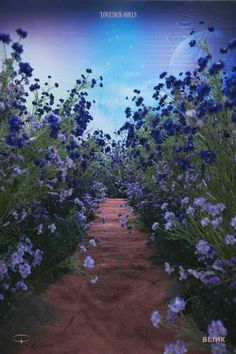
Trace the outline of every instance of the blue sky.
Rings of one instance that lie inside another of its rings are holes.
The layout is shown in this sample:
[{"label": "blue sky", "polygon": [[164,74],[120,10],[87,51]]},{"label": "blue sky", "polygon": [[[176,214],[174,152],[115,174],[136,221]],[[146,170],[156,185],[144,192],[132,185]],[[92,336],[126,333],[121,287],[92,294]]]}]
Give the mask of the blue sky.
[{"label": "blue sky", "polygon": [[[190,31],[194,29],[201,35],[206,26],[213,25],[218,29],[209,39],[213,52],[217,53],[220,47],[224,45],[227,40],[236,34],[234,22],[235,4],[227,2],[147,2],[100,2],[75,2],[71,0],[64,2],[58,0],[50,1],[30,2],[25,0],[18,2],[9,0],[3,2],[0,18],[0,31],[7,31],[11,33],[19,26],[29,31],[29,36],[25,42],[24,60],[30,62],[34,69],[34,75],[44,81],[48,74],[53,75],[53,80],[59,82],[60,88],[56,95],[64,97],[67,89],[72,88],[75,81],[87,67],[92,68],[94,78],[102,75],[104,79],[104,88],[94,88],[89,92],[90,98],[96,101],[91,111],[94,117],[92,128],[100,128],[111,133],[125,121],[124,110],[130,103],[135,88],[140,89],[148,104],[152,103],[152,89],[158,82],[159,73],[165,70],[173,74],[190,69],[196,59],[196,52],[190,50],[188,45]],[[136,11],[138,16],[132,19],[101,19],[98,11]],[[197,24],[202,19],[207,23],[205,27]]]}]

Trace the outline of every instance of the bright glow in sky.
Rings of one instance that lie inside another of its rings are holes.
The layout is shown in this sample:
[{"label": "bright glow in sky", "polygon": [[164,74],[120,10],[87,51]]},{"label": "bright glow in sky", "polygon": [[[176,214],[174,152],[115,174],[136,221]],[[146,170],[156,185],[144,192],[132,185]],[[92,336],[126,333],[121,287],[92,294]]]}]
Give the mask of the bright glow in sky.
[{"label": "bright glow in sky", "polygon": [[[119,128],[125,120],[124,110],[128,106],[133,95],[133,89],[138,88],[148,104],[153,103],[152,98],[153,88],[158,82],[158,75],[165,70],[175,74],[189,69],[193,65],[195,55],[188,46],[190,31],[195,28],[197,32],[203,31],[206,26],[213,25],[219,30],[213,33],[210,40],[214,52],[227,43],[228,39],[235,36],[234,13],[231,8],[232,4],[225,2],[214,6],[209,2],[201,2],[193,4],[193,2],[178,3],[162,2],[135,2],[131,3],[119,2],[112,9],[97,0],[96,5],[82,6],[77,4],[73,9],[73,0],[66,1],[60,10],[57,6],[51,6],[55,1],[50,2],[51,9],[47,9],[46,1],[42,8],[38,8],[32,0],[32,8],[24,11],[13,1],[8,0],[0,15],[0,31],[8,32],[12,34],[16,28],[21,27],[29,31],[29,36],[25,42],[24,60],[30,62],[34,70],[34,75],[44,81],[50,73],[53,77],[52,81],[60,83],[60,87],[57,92],[57,97],[65,97],[67,89],[72,88],[76,79],[88,68],[92,69],[93,77],[97,78],[102,74],[104,87],[91,89],[89,93],[91,99],[96,101],[91,110],[94,120],[90,127],[102,129],[110,133]],[[100,10],[119,10],[123,11],[137,11],[138,17],[134,19],[101,19],[99,14]],[[197,23],[201,20],[205,20],[206,25],[201,27]]]}]

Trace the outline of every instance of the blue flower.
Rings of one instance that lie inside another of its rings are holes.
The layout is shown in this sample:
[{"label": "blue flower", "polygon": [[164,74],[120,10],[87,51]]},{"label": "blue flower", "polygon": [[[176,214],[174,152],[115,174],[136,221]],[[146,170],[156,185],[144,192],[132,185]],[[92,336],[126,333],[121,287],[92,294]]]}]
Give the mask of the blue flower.
[{"label": "blue flower", "polygon": [[18,281],[15,285],[16,289],[25,291],[28,290],[28,286],[22,281]]},{"label": "blue flower", "polygon": [[183,354],[187,352],[187,350],[185,346],[185,343],[181,340],[177,340],[176,343],[171,343],[165,346],[165,349],[163,354]]},{"label": "blue flower", "polygon": [[235,230],[236,228],[236,214],[231,220],[230,226],[231,225]]},{"label": "blue flower", "polygon": [[153,311],[151,315],[151,321],[154,327],[158,328],[160,326],[162,319],[161,315],[160,315],[159,311]]},{"label": "blue flower", "polygon": [[17,133],[21,130],[24,123],[23,122],[18,116],[13,116],[15,115],[8,117],[8,123],[10,132],[13,133],[17,132]]},{"label": "blue flower", "polygon": [[191,40],[189,43],[190,47],[194,47],[196,44],[196,40]]},{"label": "blue flower", "polygon": [[226,354],[228,353],[227,348],[225,343],[212,343],[211,346],[211,354]]},{"label": "blue flower", "polygon": [[214,276],[210,278],[207,280],[208,285],[209,284],[216,285],[220,283],[221,281],[220,277],[216,276]]},{"label": "blue flower", "polygon": [[211,164],[216,161],[216,157],[213,151],[209,150],[201,150],[199,154],[199,155],[206,163]]},{"label": "blue flower", "polygon": [[88,256],[89,257],[86,257],[83,264],[85,268],[91,269],[94,268],[95,261],[94,261],[92,257]]},{"label": "blue flower", "polygon": [[214,32],[215,30],[216,29],[212,26],[208,27],[208,29],[209,32]]},{"label": "blue flower", "polygon": [[20,37],[24,39],[25,38],[27,37],[27,32],[23,30],[20,28],[19,27],[16,31],[16,32]]},{"label": "blue flower", "polygon": [[5,44],[9,44],[11,41],[10,35],[5,33],[0,33],[0,41]]},{"label": "blue flower", "polygon": [[209,95],[209,94],[211,90],[210,86],[205,84],[200,84],[202,85],[198,85],[196,89],[197,93],[199,98],[202,98],[208,95]]},{"label": "blue flower", "polygon": [[22,74],[25,74],[27,78],[28,77],[31,77],[32,76],[33,68],[29,65],[31,64],[20,62],[19,65],[20,70],[18,71]]},{"label": "blue flower", "polygon": [[177,314],[181,312],[185,309],[186,305],[186,303],[184,299],[179,297],[176,297],[172,299],[168,305],[168,308],[172,313]]},{"label": "blue flower", "polygon": [[227,336],[227,331],[223,324],[221,320],[215,320],[217,321],[212,321],[208,326],[208,333],[209,337],[213,338],[216,337]]},{"label": "blue flower", "polygon": [[232,245],[236,243],[236,239],[234,235],[229,235],[231,234],[227,235],[226,236],[224,239],[224,243],[227,245]]},{"label": "blue flower", "polygon": [[234,99],[236,98],[236,75],[234,74],[233,73],[225,82],[225,86],[223,91],[226,96],[233,100]]},{"label": "blue flower", "polygon": [[229,42],[228,47],[231,51],[232,50],[236,48],[236,39],[235,38],[233,39]]},{"label": "blue flower", "polygon": [[25,264],[20,264],[19,267],[19,271],[22,277],[22,278],[26,278],[30,273],[31,275],[31,266],[27,263],[23,263]]},{"label": "blue flower", "polygon": [[23,46],[19,43],[15,42],[17,43],[13,43],[12,48],[15,52],[18,56],[19,55],[23,53]]},{"label": "blue flower", "polygon": [[191,168],[191,165],[189,160],[185,158],[183,158],[178,161],[178,166],[180,169],[187,170]]},{"label": "blue flower", "polygon": [[96,284],[98,280],[98,276],[93,276],[95,277],[92,277],[90,281],[92,284]]}]

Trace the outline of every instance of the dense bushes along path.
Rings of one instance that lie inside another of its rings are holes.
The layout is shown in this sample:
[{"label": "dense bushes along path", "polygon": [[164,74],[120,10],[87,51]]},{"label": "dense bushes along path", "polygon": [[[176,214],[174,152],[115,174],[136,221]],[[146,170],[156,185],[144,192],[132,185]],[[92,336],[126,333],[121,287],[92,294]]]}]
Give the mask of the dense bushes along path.
[{"label": "dense bushes along path", "polygon": [[56,307],[57,319],[45,326],[38,333],[28,344],[24,344],[21,354],[153,354],[162,354],[164,345],[174,340],[174,334],[168,329],[163,328],[155,329],[150,320],[150,315],[153,309],[166,309],[166,294],[169,281],[168,277],[161,267],[153,266],[149,260],[150,252],[146,245],[146,236],[136,229],[129,233],[126,227],[121,227],[121,222],[131,210],[124,205],[125,199],[108,199],[100,205],[101,212],[94,223],[90,232],[101,239],[101,243],[89,253],[95,261],[96,272],[99,276],[99,281],[95,284],[91,284],[88,279],[76,274],[68,274],[49,288],[43,296],[43,300]]}]

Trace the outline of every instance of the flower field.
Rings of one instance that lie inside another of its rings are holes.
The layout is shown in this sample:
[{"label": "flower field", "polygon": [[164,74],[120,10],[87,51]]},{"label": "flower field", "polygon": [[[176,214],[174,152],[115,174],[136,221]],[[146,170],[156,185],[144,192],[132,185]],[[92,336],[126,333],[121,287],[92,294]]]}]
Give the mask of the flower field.
[{"label": "flower field", "polygon": [[[147,314],[150,324],[156,328],[156,336],[161,326],[173,328],[180,336],[175,342],[166,344],[163,354],[182,354],[188,352],[192,345],[200,351],[215,354],[236,353],[236,179],[236,66],[230,67],[226,65],[227,55],[236,49],[236,40],[232,39],[220,52],[220,59],[215,60],[210,52],[205,38],[190,41],[189,46],[199,48],[199,56],[195,70],[181,73],[178,77],[166,72],[161,73],[152,95],[157,105],[149,107],[138,89],[134,89],[133,106],[126,109],[125,114],[127,119],[114,138],[101,130],[89,131],[89,124],[93,118],[90,113],[92,102],[88,101],[88,91],[96,87],[103,88],[103,77],[92,78],[92,70],[88,69],[75,82],[67,97],[56,100],[54,93],[60,85],[49,76],[47,82],[42,83],[39,78],[33,78],[33,69],[29,63],[21,60],[23,44],[28,32],[19,28],[12,37],[6,33],[0,33],[0,40],[4,56],[0,73],[0,313],[3,322],[8,320],[9,313],[27,290],[36,293],[46,284],[52,282],[63,273],[74,270],[75,266],[81,275],[96,267],[96,263],[89,253],[97,244],[98,240],[85,237],[95,218],[100,202],[108,197],[126,197],[139,220],[124,223],[130,232],[138,225],[148,231],[153,263],[163,266],[175,285],[175,294],[168,302],[166,314],[153,307],[153,312]],[[89,277],[91,284],[99,283],[99,274]],[[79,260],[76,264],[73,255],[79,244]],[[177,325],[179,316],[184,325]],[[223,336],[224,341],[212,340]],[[202,341],[202,337],[208,337],[209,341]],[[212,25],[207,31],[214,32]]]}]

